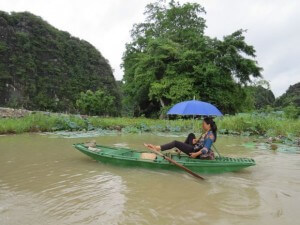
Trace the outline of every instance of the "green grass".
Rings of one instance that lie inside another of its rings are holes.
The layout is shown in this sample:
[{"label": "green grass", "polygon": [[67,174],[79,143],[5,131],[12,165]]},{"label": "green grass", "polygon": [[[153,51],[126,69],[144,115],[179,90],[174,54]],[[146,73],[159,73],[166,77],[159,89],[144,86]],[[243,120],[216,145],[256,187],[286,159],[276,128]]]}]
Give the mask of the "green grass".
[{"label": "green grass", "polygon": [[261,114],[263,115],[251,114],[240,114],[242,115],[228,116],[224,116],[226,117],[216,119],[217,124],[220,132],[223,133],[232,133],[243,134],[256,135],[277,136],[279,135],[300,137],[300,119],[291,119],[283,118],[278,116]]},{"label": "green grass", "polygon": [[[119,130],[130,133],[149,132],[184,132],[197,131],[201,130],[201,121],[192,119],[186,120],[181,119],[175,120],[164,120],[141,118],[117,118],[91,117],[84,119],[79,116],[74,115],[39,114],[32,114],[22,118],[0,118],[0,134],[32,132],[49,132],[62,130],[73,131],[98,129]],[[300,137],[300,119],[287,119],[276,115],[242,114],[233,116],[225,116],[221,118],[216,118],[216,122],[218,126],[219,133],[228,134],[257,135],[276,136],[281,135],[291,137]]]},{"label": "green grass", "polygon": [[61,130],[78,130],[83,129],[84,125],[84,121],[79,117],[71,116],[49,115],[42,114],[38,113],[39,114],[33,114],[26,116],[22,118],[0,118],[0,134],[14,133],[35,132],[41,132]]}]

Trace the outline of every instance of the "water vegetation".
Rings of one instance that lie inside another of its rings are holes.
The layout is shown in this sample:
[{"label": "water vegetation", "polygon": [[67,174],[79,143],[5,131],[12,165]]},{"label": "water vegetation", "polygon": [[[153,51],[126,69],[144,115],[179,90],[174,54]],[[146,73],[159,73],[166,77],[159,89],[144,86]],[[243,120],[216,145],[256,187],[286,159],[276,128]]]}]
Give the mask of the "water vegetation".
[{"label": "water vegetation", "polygon": [[[166,120],[144,118],[142,117],[136,118],[114,117],[100,117],[96,116],[88,117],[83,117],[79,115],[54,114],[34,113],[21,118],[0,118],[0,134],[15,134],[27,132],[44,132],[67,131],[83,131],[83,132],[95,130],[112,130],[120,132],[129,133],[154,132],[168,132],[175,133],[197,131],[201,130],[201,121],[198,119],[188,119],[184,118],[173,120],[164,119]],[[235,115],[227,115],[221,118],[216,118],[216,122],[219,128],[219,134],[242,135],[248,136],[255,135],[270,137],[284,137],[291,140],[295,140],[300,137],[300,119],[287,118],[284,113],[242,113]]]}]

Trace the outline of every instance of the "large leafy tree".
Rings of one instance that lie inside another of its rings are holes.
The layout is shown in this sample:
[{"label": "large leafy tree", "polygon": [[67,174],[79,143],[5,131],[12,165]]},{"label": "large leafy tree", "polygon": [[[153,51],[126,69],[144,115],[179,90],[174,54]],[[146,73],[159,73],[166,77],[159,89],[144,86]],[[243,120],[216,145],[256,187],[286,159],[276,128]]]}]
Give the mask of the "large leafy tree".
[{"label": "large leafy tree", "polygon": [[148,116],[156,115],[164,108],[183,100],[192,99],[193,97],[216,104],[225,113],[233,113],[243,108],[243,98],[247,96],[243,86],[250,82],[252,77],[260,77],[261,68],[257,66],[257,62],[253,59],[255,55],[255,49],[245,42],[244,30],[239,30],[225,37],[221,40],[204,35],[206,25],[202,16],[206,11],[198,3],[188,3],[181,5],[173,1],[164,5],[161,1],[147,5],[145,13],[147,17],[145,23],[135,24],[131,32],[132,41],[126,45],[126,50],[123,57],[124,79],[124,94],[128,103],[133,105],[134,115],[144,114]]}]

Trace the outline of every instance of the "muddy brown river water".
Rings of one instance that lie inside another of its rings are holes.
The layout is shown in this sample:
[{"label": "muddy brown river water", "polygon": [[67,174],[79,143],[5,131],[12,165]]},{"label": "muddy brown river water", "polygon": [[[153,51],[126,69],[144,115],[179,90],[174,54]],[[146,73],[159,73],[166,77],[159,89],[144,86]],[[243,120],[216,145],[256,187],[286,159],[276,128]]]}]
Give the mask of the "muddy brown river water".
[{"label": "muddy brown river water", "polygon": [[28,134],[0,136],[0,225],[57,225],[136,224],[204,224],[227,225],[237,224],[250,225],[263,225],[300,224],[300,147],[279,145],[277,150],[271,150],[270,146],[258,138],[221,136],[218,140],[217,147],[222,155],[237,157],[250,157],[256,160],[257,165],[238,172],[213,175],[204,175],[206,181],[198,181],[186,173],[182,172],[124,167],[120,167],[96,162],[73,148],[71,144],[94,139],[100,144],[104,145],[119,146],[145,150],[142,144],[146,142],[161,144],[175,139],[183,140],[185,136],[166,134],[122,134],[112,133],[94,137],[84,137],[70,133],[66,135],[40,134]]}]

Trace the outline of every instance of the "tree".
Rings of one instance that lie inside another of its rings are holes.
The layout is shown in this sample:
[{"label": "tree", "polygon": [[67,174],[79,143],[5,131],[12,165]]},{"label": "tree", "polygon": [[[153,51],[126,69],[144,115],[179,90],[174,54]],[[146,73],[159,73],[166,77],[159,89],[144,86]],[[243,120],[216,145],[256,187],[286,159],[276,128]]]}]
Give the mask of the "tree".
[{"label": "tree", "polygon": [[163,110],[162,109],[183,100],[191,99],[195,96],[198,99],[216,104],[224,113],[233,113],[243,109],[243,99],[247,94],[243,86],[250,82],[252,77],[260,77],[261,68],[257,66],[257,62],[252,59],[256,55],[253,47],[245,43],[244,30],[239,30],[230,35],[226,36],[221,40],[204,36],[205,22],[201,15],[205,13],[204,7],[196,3],[188,3],[181,5],[171,0],[167,5],[158,2],[147,5],[145,13],[147,17],[145,23],[135,24],[131,33],[132,41],[126,45],[126,50],[123,57],[124,81],[123,89],[128,102],[133,103],[134,115],[138,116],[142,114],[149,116]]},{"label": "tree", "polygon": [[275,104],[277,107],[281,107],[282,108],[291,105],[291,104],[296,106],[299,107],[300,107],[300,82],[299,82],[295,84],[290,86],[286,92],[281,96],[277,98]]},{"label": "tree", "polygon": [[260,109],[264,108],[268,106],[273,107],[275,102],[275,97],[273,93],[270,89],[270,85],[268,81],[262,79],[254,82],[253,82],[251,86],[246,87],[246,89],[248,92],[250,96],[248,97],[252,97],[253,101],[253,109]]},{"label": "tree", "polygon": [[79,98],[76,102],[77,109],[81,112],[81,113],[90,115],[107,116],[114,116],[118,114],[117,107],[115,103],[115,97],[110,95],[106,92],[102,90],[98,90],[95,92],[89,90],[85,93],[81,92]]}]

